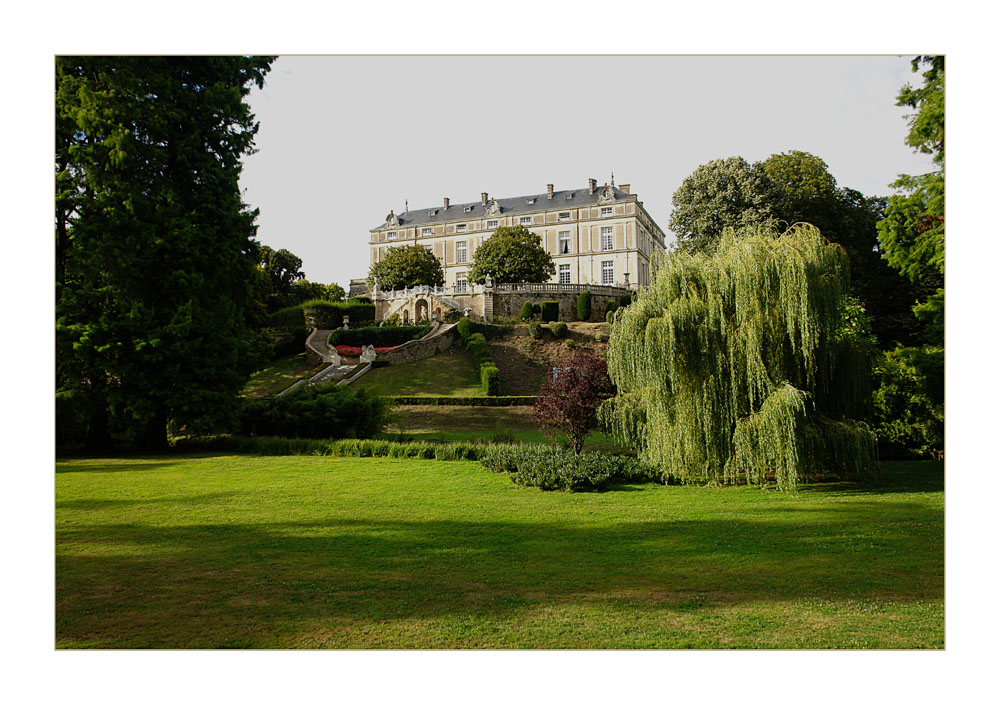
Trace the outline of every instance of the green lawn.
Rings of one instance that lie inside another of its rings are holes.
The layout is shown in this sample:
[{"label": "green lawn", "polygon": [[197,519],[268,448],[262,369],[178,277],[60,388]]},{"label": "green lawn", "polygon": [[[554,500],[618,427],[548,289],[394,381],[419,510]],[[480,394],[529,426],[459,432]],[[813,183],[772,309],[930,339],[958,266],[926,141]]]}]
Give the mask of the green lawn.
[{"label": "green lawn", "polygon": [[794,495],[748,488],[625,486],[597,494],[548,493],[515,487],[508,478],[483,471],[477,463],[308,457],[178,456],[59,460],[56,478],[56,643],[58,647],[149,648],[249,647],[256,648],[646,648],[727,647],[800,648],[939,648],[943,646],[943,468],[937,462],[889,464],[889,484],[873,490],[840,484],[807,486]]},{"label": "green lawn", "polygon": [[477,397],[482,395],[479,371],[472,357],[466,350],[453,348],[430,358],[384,367],[373,368],[351,386],[364,387],[380,395]]},{"label": "green lawn", "polygon": [[[490,438],[497,434],[509,435],[516,441],[528,443],[550,443],[552,439],[531,420],[532,407],[528,406],[501,407],[423,406],[399,406],[394,409],[392,423],[380,437],[387,438],[407,437],[413,440],[442,441],[473,441]],[[585,449],[612,452],[624,451],[613,439],[598,431],[594,431],[587,437]]]},{"label": "green lawn", "polygon": [[296,355],[278,359],[266,368],[254,374],[248,382],[243,391],[244,396],[261,397],[277,393],[287,388],[298,379],[309,377],[323,369],[324,365],[310,365],[307,356],[304,352]]}]

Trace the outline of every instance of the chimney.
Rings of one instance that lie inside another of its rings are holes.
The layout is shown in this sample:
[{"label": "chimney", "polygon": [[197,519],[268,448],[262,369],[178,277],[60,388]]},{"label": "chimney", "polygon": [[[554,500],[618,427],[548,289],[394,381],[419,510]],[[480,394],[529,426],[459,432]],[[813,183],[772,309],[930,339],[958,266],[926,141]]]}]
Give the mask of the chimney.
[{"label": "chimney", "polygon": [[488,198],[488,193],[486,192],[482,192],[481,195],[481,204],[485,206],[487,204]]},{"label": "chimney", "polygon": [[630,184],[622,184],[618,186],[619,190],[628,195],[630,195]]},{"label": "chimney", "polygon": [[554,189],[553,184],[547,184],[547,195],[548,199],[552,199],[553,197]]},{"label": "chimney", "polygon": [[591,178],[588,181],[588,193],[593,194],[597,187],[597,183],[595,179]]},{"label": "chimney", "polygon": [[443,206],[445,210],[449,208],[450,200],[447,196],[443,200]]}]

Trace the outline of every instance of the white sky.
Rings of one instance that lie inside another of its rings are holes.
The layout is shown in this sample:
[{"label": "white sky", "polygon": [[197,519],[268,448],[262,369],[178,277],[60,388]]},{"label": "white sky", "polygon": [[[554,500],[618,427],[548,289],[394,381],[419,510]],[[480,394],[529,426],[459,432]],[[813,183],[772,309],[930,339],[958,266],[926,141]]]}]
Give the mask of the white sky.
[{"label": "white sky", "polygon": [[367,274],[369,229],[382,223],[389,210],[438,206],[446,195],[455,203],[478,200],[482,190],[501,198],[544,192],[547,182],[559,189],[582,188],[589,177],[629,184],[660,226],[667,230],[673,192],[696,167],[712,159],[739,155],[753,162],[795,148],[824,158],[838,183],[872,195],[887,195],[897,174],[928,171],[931,162],[905,145],[906,111],[894,104],[902,84],[921,80],[910,71],[910,56],[647,56],[643,57],[389,56],[284,56],[274,62],[264,90],[251,93],[250,102],[261,124],[256,142],[259,152],[246,159],[242,182],[248,203],[260,209],[258,238],[262,243],[297,253],[309,280],[342,283]]}]

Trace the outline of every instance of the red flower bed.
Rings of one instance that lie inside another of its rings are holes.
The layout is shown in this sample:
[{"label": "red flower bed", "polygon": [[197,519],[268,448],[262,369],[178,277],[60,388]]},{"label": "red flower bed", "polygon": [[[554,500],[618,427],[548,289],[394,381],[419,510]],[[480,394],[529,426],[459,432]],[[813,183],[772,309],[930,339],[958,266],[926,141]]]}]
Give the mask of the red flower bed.
[{"label": "red flower bed", "polygon": [[[346,357],[360,357],[362,352],[362,348],[354,346],[337,345],[336,350],[339,355]],[[374,350],[376,354],[380,354],[399,346],[393,346],[389,347],[375,347]]]}]

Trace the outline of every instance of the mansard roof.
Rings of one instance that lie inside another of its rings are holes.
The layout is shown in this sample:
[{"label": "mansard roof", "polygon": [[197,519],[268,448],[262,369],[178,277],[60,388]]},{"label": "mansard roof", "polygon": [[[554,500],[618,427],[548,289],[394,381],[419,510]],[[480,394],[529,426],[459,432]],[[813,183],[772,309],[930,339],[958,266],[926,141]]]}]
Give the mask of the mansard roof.
[{"label": "mansard roof", "polygon": [[[499,216],[538,212],[623,202],[636,199],[634,194],[627,194],[616,187],[605,184],[597,187],[592,195],[587,188],[575,190],[554,191],[553,197],[549,199],[546,192],[539,194],[499,199],[489,198],[485,206],[479,201],[469,203],[451,204],[446,210],[443,205],[432,208],[410,210],[400,214],[390,214],[385,221],[376,226],[372,230],[403,228],[491,217],[486,210],[490,203],[495,202],[499,207]],[[601,197],[606,188],[611,188],[613,200],[602,199]],[[390,224],[388,218],[395,215],[396,224]]]}]

